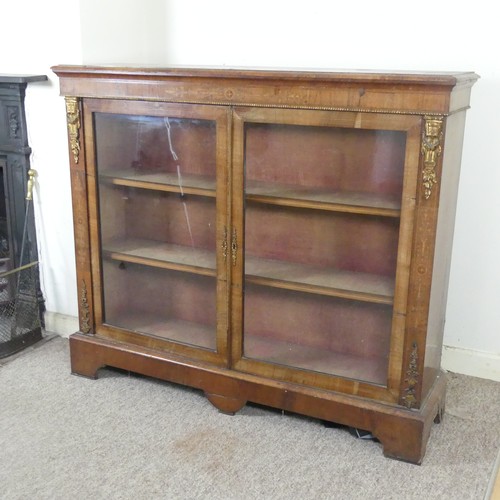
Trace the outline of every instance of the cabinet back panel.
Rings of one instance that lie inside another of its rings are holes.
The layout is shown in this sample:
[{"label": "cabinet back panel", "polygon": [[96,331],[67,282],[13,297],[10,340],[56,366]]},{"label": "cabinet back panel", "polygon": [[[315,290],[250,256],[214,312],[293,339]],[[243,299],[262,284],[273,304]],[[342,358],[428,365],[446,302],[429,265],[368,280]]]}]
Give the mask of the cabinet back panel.
[{"label": "cabinet back panel", "polygon": [[254,335],[305,346],[325,349],[333,351],[367,357],[378,357],[387,355],[391,332],[392,310],[390,306],[364,303],[266,287],[246,284],[245,288],[244,323],[245,336]]},{"label": "cabinet back panel", "polygon": [[133,306],[134,294],[131,293],[130,284],[127,278],[127,274],[120,269],[117,262],[111,262],[103,259],[102,268],[103,279],[102,288],[105,316],[104,314],[104,321],[110,320],[112,324],[115,318],[119,318]]},{"label": "cabinet back panel", "polygon": [[[210,250],[215,250],[216,218],[216,208],[214,199],[192,195],[188,195],[183,197],[176,193],[162,193],[140,189],[119,187],[111,188],[104,186],[101,190],[100,202],[102,237],[104,245],[113,239],[139,238]],[[118,219],[119,224],[115,223]]]},{"label": "cabinet back panel", "polygon": [[328,127],[308,127],[292,125],[257,124],[246,124],[245,151],[246,181],[259,181],[345,191],[385,194],[401,195],[405,152],[405,133],[395,131],[348,129]]},{"label": "cabinet back panel", "polygon": [[[125,307],[129,309],[133,307],[139,310],[157,314],[172,314],[186,321],[205,322],[215,323],[215,294],[216,290],[214,278],[152,268],[126,263],[117,271],[123,275],[119,281],[113,281],[109,272],[109,279],[103,280],[106,284],[105,301],[113,300],[120,285],[126,287],[121,292],[129,299],[124,302]],[[120,265],[119,261],[107,264],[115,270]]]},{"label": "cabinet back panel", "polygon": [[337,268],[343,270],[374,274],[392,277],[395,275],[398,239],[399,221],[391,218],[361,216],[348,214],[337,214],[333,215],[329,212],[280,207],[247,202],[245,218],[245,250],[249,255],[269,259],[283,260],[312,265]]},{"label": "cabinet back panel", "polygon": [[96,143],[99,173],[109,173],[114,170],[131,169],[138,173],[143,172],[161,171],[174,173],[179,172],[186,174],[215,176],[216,156],[215,123],[210,121],[157,117],[95,113]]},{"label": "cabinet back panel", "polygon": [[127,197],[126,193],[121,189],[108,186],[102,185],[99,188],[99,196],[100,222],[99,226],[101,231],[101,236],[103,243],[110,241],[117,238],[123,238],[127,231],[127,219],[126,215]]},{"label": "cabinet back panel", "polygon": [[180,245],[192,246],[198,248],[215,249],[216,208],[214,199],[188,195],[183,197],[177,194],[164,194],[160,195],[143,190],[139,190],[130,199],[127,215],[130,222],[128,234],[131,237],[144,238],[174,243]]},{"label": "cabinet back panel", "polygon": [[[157,269],[126,263],[104,261],[103,269],[104,285],[104,323],[114,326],[190,344],[196,343],[194,337],[204,331],[200,346],[215,349],[216,311],[216,280],[213,278]],[[182,329],[176,328],[172,325],[182,325]]]}]

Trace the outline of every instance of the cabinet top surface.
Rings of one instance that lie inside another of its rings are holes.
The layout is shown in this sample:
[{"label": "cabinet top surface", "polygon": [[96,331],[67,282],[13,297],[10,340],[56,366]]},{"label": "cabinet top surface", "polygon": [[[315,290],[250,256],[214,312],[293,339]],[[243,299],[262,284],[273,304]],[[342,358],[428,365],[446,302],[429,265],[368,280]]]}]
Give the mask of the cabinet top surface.
[{"label": "cabinet top surface", "polygon": [[232,68],[210,67],[178,67],[98,66],[59,65],[51,68],[59,76],[79,76],[144,78],[148,79],[176,77],[193,78],[258,79],[301,80],[347,83],[352,82],[424,85],[433,85],[454,86],[458,84],[473,84],[479,77],[473,72],[430,72],[375,70],[282,69],[266,68]]}]

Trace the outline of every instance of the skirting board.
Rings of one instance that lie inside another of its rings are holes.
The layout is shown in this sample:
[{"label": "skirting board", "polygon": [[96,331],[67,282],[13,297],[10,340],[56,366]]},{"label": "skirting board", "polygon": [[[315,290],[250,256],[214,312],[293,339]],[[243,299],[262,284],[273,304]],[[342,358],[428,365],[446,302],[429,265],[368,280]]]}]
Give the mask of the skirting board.
[{"label": "skirting board", "polygon": [[46,332],[54,333],[62,337],[67,338],[72,334],[79,330],[78,317],[66,315],[59,313],[47,311],[45,313],[45,328]]},{"label": "skirting board", "polygon": [[[486,352],[460,348],[444,345],[442,355],[442,366],[444,370],[491,380],[500,381],[500,356]],[[54,333],[63,337],[67,338],[79,329],[78,318],[53,312],[45,312],[45,328],[47,332]]]},{"label": "skirting board", "polygon": [[443,348],[441,365],[444,370],[462,374],[496,381],[500,381],[500,354],[496,354],[489,352],[467,349],[444,345]]}]

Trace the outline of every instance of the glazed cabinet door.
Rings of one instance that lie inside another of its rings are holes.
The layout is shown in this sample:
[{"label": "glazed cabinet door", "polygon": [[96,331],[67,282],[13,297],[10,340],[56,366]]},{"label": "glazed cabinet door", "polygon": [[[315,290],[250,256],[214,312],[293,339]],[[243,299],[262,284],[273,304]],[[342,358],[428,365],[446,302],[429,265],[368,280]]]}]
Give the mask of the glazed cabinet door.
[{"label": "glazed cabinet door", "polygon": [[223,365],[227,364],[227,281],[225,244],[228,144],[228,112],[225,108],[146,102],[99,100],[86,99],[84,103],[84,111],[90,198],[92,264],[96,333],[114,339],[165,350]]},{"label": "glazed cabinet door", "polygon": [[284,380],[392,401],[397,399],[401,377],[409,267],[415,205],[421,124],[420,117],[366,113],[238,108],[234,118],[233,240],[232,351],[234,366],[239,370]]}]

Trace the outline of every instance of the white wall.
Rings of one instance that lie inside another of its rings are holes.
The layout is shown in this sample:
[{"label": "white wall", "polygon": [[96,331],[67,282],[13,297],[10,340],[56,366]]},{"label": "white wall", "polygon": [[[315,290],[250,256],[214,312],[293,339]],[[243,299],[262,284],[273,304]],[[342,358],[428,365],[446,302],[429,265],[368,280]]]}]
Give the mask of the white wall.
[{"label": "white wall", "polygon": [[0,32],[0,73],[44,74],[49,77],[49,82],[28,84],[26,102],[29,141],[33,151],[30,164],[38,173],[34,196],[35,214],[37,229],[42,287],[48,311],[56,311],[60,314],[74,316],[76,312],[76,283],[74,267],[74,244],[72,224],[71,196],[69,190],[69,176],[64,101],[58,95],[58,80],[49,68],[58,62],[79,63],[81,59],[81,44],[78,0],[27,0],[20,2],[2,3],[1,11],[3,23]]},{"label": "white wall", "polygon": [[164,41],[164,34],[166,30],[166,16],[165,11],[166,5],[164,0],[80,0],[80,21],[82,40],[82,63],[87,64],[125,64],[129,63],[144,64],[164,64],[166,60],[166,45]]},{"label": "white wall", "polygon": [[493,50],[500,42],[491,2],[482,0],[465,5],[450,1],[421,0],[415,5],[393,0],[347,2],[263,0],[249,2],[190,0],[48,0],[44,2],[25,0],[1,8],[10,17],[18,13],[28,25],[31,38],[23,43],[15,33],[15,24],[4,23],[0,36],[2,46],[10,46],[15,38],[18,52],[0,54],[0,72],[46,73],[53,79],[50,85],[34,84],[29,91],[27,106],[34,166],[40,174],[36,201],[44,287],[48,311],[62,315],[76,316],[76,297],[73,266],[74,260],[63,103],[49,69],[51,65],[61,63],[115,63],[294,67],[435,70],[474,70],[482,77],[473,89],[471,107],[467,119],[445,334],[444,366],[454,370],[500,380],[500,260],[500,195],[500,149],[495,145],[500,133],[500,102],[497,92],[500,87],[500,71]]}]

